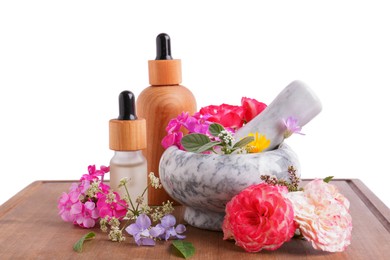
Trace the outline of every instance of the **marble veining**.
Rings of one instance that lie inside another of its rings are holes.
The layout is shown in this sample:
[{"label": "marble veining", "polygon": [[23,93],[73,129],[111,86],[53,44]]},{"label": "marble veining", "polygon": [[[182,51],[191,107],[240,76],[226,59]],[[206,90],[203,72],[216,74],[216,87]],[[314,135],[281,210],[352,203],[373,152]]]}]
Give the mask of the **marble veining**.
[{"label": "marble veining", "polygon": [[164,188],[170,196],[182,204],[186,206],[184,217],[189,224],[201,228],[213,230],[220,230],[225,213],[225,205],[232,197],[251,185],[261,183],[260,175],[275,175],[277,178],[289,181],[287,168],[293,165],[297,170],[297,175],[300,176],[300,167],[298,159],[296,155],[286,144],[282,143],[277,149],[261,153],[249,154],[218,155],[214,154],[197,154],[180,150],[176,147],[169,147],[164,153],[160,161],[159,174]]}]

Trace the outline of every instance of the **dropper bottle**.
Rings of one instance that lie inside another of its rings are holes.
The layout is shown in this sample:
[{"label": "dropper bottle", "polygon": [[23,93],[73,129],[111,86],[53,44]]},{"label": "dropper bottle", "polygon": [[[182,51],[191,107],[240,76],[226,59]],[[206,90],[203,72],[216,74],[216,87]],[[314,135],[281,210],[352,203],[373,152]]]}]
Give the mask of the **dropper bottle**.
[{"label": "dropper bottle", "polygon": [[[148,60],[149,78],[150,86],[144,89],[137,98],[137,110],[139,115],[146,119],[147,127],[147,136],[148,148],[144,150],[144,154],[148,162],[148,172],[152,172],[159,178],[159,162],[164,150],[161,144],[162,140],[167,133],[165,129],[171,119],[176,118],[180,113],[187,112],[192,116],[196,111],[196,101],[194,96],[190,90],[179,84],[182,82],[181,63],[181,59],[173,59],[171,51],[171,40],[168,34],[162,33],[156,37],[156,60]],[[163,189],[148,189],[148,199],[149,205],[159,205],[168,200],[173,201]]]},{"label": "dropper bottle", "polygon": [[[129,91],[122,91],[119,96],[119,117],[109,121],[109,145],[110,149],[116,151],[110,162],[110,186],[113,190],[118,192],[122,198],[125,198],[126,192],[124,187],[118,188],[120,182],[123,178],[127,178],[127,182],[126,186],[130,196],[130,198],[134,203],[137,197],[141,196],[147,185],[147,162],[141,151],[146,148],[146,123],[145,119],[137,118],[135,104],[135,97],[133,93]],[[147,202],[147,194],[144,194],[144,202]]]}]

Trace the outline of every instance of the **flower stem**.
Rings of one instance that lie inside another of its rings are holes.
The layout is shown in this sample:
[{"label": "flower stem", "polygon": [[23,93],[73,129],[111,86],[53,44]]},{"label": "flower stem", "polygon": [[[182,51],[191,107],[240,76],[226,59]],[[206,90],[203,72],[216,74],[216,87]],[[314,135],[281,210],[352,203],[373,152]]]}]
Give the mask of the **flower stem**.
[{"label": "flower stem", "polygon": [[136,210],[131,199],[128,189],[126,185],[124,185],[125,189],[126,192],[129,199],[129,201],[131,205],[133,212],[136,211]]},{"label": "flower stem", "polygon": [[[143,197],[148,189],[148,187],[152,184],[150,183],[149,183],[144,190],[141,195],[141,197]],[[137,203],[136,211],[138,211],[139,205],[139,203]]]}]

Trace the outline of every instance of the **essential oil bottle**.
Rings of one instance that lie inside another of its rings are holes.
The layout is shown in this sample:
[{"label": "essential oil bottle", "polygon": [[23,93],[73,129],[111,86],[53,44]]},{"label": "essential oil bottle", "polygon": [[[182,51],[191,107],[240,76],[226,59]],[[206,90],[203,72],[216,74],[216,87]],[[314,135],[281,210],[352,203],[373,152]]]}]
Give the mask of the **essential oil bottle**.
[{"label": "essential oil bottle", "polygon": [[[109,145],[110,149],[116,151],[110,162],[110,186],[113,190],[118,192],[123,199],[127,193],[125,187],[118,188],[120,182],[123,178],[127,178],[126,188],[134,205],[136,198],[141,196],[147,185],[147,162],[141,151],[146,148],[146,123],[145,119],[137,118],[135,104],[135,97],[133,93],[129,91],[122,91],[119,96],[119,115],[117,119],[113,119],[109,121]],[[147,194],[144,194],[144,201],[147,202]]]},{"label": "essential oil bottle", "polygon": [[[181,67],[181,59],[173,59],[171,52],[171,44],[169,35],[161,32],[156,39],[156,44],[157,54],[155,60],[149,60],[148,64],[149,72],[149,80],[150,86],[143,90],[138,97],[137,102],[137,109],[139,116],[146,119],[147,129],[147,149],[143,151],[148,163],[148,172],[154,172],[157,177],[159,177],[159,162],[164,150],[161,144],[163,137],[167,134],[165,129],[171,119],[176,117],[183,112],[187,112],[191,115],[196,112],[196,101],[194,96],[190,90],[179,84],[182,82]],[[167,200],[172,200],[164,189],[148,189],[148,196],[149,205],[159,205]]]}]

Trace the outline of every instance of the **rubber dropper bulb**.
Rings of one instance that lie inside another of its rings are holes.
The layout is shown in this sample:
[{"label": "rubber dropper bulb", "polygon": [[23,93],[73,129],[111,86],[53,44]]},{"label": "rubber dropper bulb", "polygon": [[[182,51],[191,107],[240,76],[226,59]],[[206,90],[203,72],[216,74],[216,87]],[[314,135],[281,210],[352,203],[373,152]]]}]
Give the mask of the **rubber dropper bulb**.
[{"label": "rubber dropper bulb", "polygon": [[119,98],[119,113],[118,120],[136,120],[137,118],[136,114],[135,99],[135,95],[130,91],[125,90],[120,93]]},{"label": "rubber dropper bulb", "polygon": [[165,33],[160,33],[156,38],[156,53],[157,53],[155,61],[156,60],[172,60],[171,52],[170,37],[169,35]]}]

